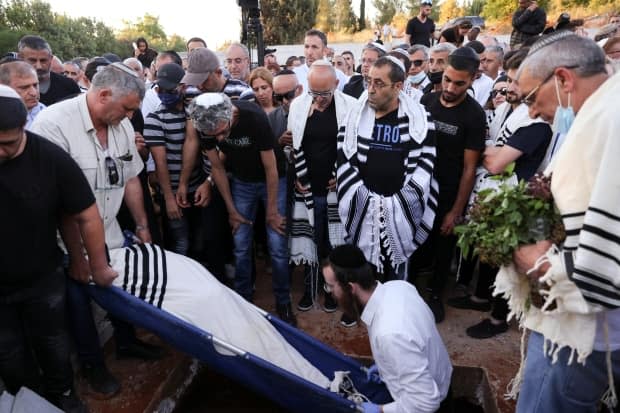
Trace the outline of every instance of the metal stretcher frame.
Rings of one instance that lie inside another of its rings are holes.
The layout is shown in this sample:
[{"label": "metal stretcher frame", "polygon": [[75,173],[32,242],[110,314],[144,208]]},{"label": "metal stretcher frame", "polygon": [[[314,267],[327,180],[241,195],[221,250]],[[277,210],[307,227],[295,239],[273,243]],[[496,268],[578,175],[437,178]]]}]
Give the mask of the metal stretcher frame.
[{"label": "metal stretcher frame", "polygon": [[[354,403],[337,394],[316,385],[269,362],[220,339],[207,332],[116,287],[105,288],[94,285],[84,286],[90,295],[100,306],[113,315],[128,322],[151,331],[175,348],[201,361],[219,373],[244,385],[280,405],[294,412],[307,413],[325,412],[336,413],[346,413],[362,411]],[[356,361],[348,357],[307,334],[287,324],[270,314],[261,312],[290,344],[330,380],[334,378],[334,371],[348,371],[357,390],[374,402],[382,404],[392,400],[386,386],[367,381],[366,368]],[[216,350],[215,345],[227,350],[235,355],[223,355]]]}]

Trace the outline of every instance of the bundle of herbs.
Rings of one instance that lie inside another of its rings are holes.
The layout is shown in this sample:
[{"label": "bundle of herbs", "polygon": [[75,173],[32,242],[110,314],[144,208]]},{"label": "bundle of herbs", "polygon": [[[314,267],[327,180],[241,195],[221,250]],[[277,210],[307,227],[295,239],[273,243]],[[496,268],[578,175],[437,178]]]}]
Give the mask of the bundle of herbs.
[{"label": "bundle of herbs", "polygon": [[455,228],[458,239],[458,244],[464,256],[478,255],[480,261],[496,267],[511,263],[513,253],[519,246],[534,243],[547,238],[559,246],[565,238],[565,231],[558,211],[553,202],[550,186],[551,178],[537,173],[529,182],[521,181],[516,186],[500,185],[498,189],[486,189],[479,192],[465,222]]}]

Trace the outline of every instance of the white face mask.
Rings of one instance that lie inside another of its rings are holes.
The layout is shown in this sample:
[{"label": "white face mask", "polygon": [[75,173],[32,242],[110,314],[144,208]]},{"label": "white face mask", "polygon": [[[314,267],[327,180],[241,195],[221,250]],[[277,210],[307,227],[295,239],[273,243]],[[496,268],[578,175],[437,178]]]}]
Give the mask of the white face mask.
[{"label": "white face mask", "polygon": [[420,83],[425,79],[426,75],[427,74],[423,71],[422,71],[415,75],[410,75],[408,76],[408,80],[411,84],[416,85]]},{"label": "white face mask", "polygon": [[553,126],[553,130],[561,134],[567,134],[575,118],[574,110],[570,103],[571,97],[570,91],[568,94],[568,99],[567,106],[563,107],[560,97],[559,88],[557,77],[554,77],[557,98],[558,102],[558,106],[555,113],[554,117]]}]

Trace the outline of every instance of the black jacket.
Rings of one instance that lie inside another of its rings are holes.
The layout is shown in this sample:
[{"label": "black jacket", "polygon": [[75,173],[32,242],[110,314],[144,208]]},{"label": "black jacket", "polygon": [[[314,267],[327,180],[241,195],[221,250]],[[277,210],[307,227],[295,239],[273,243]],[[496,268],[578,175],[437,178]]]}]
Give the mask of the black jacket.
[{"label": "black jacket", "polygon": [[359,98],[364,91],[363,75],[357,74],[351,77],[348,83],[344,87],[342,92],[346,94],[355,98]]},{"label": "black jacket", "polygon": [[545,29],[546,23],[546,13],[542,8],[538,7],[533,12],[527,9],[522,10],[522,9],[517,10],[513,15],[512,22],[514,29],[528,35],[538,35]]}]

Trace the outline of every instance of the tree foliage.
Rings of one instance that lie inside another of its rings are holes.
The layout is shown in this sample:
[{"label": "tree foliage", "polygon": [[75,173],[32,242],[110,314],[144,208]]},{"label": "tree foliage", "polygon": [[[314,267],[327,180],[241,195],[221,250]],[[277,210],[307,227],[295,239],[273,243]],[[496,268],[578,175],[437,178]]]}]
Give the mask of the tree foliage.
[{"label": "tree foliage", "polygon": [[318,0],[316,18],[315,27],[324,32],[329,32],[332,28],[334,23],[333,14],[333,0]]},{"label": "tree foliage", "polygon": [[351,0],[334,0],[334,14],[335,14],[333,30],[345,32],[354,32],[356,29],[356,17],[354,13],[352,8],[352,4]]},{"label": "tree foliage", "polygon": [[376,24],[382,25],[386,23],[390,23],[396,14],[403,11],[403,0],[373,0],[373,4],[378,13],[376,20]]},{"label": "tree foliage", "polygon": [[366,26],[365,5],[365,0],[360,0],[360,11],[358,23],[358,30],[360,31],[365,30]]},{"label": "tree foliage", "polygon": [[166,34],[163,27],[159,21],[159,16],[154,16],[147,13],[142,17],[138,18],[135,22],[125,20],[123,30],[122,28],[116,37],[125,44],[130,44],[135,41],[138,37],[145,37],[150,47],[158,51],[169,50],[181,51],[185,50],[185,39],[175,33],[169,37]]},{"label": "tree foliage", "polygon": [[290,44],[302,42],[305,31],[314,26],[317,12],[317,0],[261,0],[261,14],[265,44]]},{"label": "tree foliage", "polygon": [[440,4],[439,17],[439,22],[442,23],[446,22],[451,19],[463,16],[464,12],[463,8],[458,4],[457,0],[445,0]]}]

